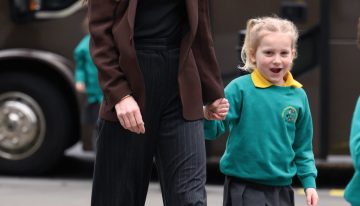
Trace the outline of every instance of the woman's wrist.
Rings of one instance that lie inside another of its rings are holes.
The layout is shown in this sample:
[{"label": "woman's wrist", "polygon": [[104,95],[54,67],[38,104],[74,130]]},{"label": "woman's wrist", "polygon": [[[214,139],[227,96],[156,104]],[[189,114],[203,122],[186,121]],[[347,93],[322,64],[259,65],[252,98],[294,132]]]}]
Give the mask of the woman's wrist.
[{"label": "woman's wrist", "polygon": [[119,100],[121,101],[127,98],[131,97],[131,94],[127,94],[129,95],[126,95]]}]

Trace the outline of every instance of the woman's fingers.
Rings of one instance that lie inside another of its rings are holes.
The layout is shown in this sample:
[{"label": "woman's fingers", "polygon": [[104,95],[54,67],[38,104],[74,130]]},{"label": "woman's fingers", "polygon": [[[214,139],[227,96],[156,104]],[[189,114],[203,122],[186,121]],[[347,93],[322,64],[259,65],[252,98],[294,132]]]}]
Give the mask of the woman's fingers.
[{"label": "woman's fingers", "polygon": [[117,114],[118,119],[123,128],[130,130],[130,131],[138,134],[143,133],[145,133],[145,129],[144,124],[140,110],[140,109],[136,101],[131,96],[122,100],[118,103],[115,106],[115,107]]},{"label": "woman's fingers", "polygon": [[137,126],[139,133],[143,133],[141,134],[145,133],[145,129],[144,124],[141,113],[139,112],[141,111],[137,111],[135,114],[135,117],[134,115],[137,125]]}]

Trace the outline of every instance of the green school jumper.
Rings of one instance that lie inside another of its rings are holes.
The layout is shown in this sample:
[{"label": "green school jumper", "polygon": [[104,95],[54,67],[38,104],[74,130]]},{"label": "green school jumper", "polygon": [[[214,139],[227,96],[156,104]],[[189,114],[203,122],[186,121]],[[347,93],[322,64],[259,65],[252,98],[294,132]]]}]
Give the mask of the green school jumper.
[{"label": "green school jumper", "polygon": [[350,150],[355,172],[351,180],[347,186],[345,190],[344,196],[347,201],[351,203],[352,206],[360,206],[360,98],[359,96],[355,109],[353,116],[351,128],[350,139]]},{"label": "green school jumper", "polygon": [[229,135],[227,140],[226,149],[220,161],[220,171],[226,175],[248,180],[259,184],[275,186],[282,186],[291,185],[293,176],[297,174],[304,188],[316,188],[315,179],[317,175],[312,147],[312,138],[313,132],[311,115],[306,94],[300,83],[294,80],[289,71],[285,86],[279,86],[273,85],[268,81],[256,70],[250,74],[240,77],[232,81],[225,89],[225,95],[229,102],[230,108],[228,115],[224,121],[213,121],[205,120],[204,125],[206,139],[214,139],[229,129]]},{"label": "green school jumper", "polygon": [[75,78],[76,82],[81,82],[85,84],[88,101],[88,103],[101,103],[103,98],[102,90],[101,90],[98,79],[98,75],[96,66],[94,64],[90,54],[90,35],[88,34],[83,38],[77,46],[74,52],[74,59],[76,63],[75,72]]}]

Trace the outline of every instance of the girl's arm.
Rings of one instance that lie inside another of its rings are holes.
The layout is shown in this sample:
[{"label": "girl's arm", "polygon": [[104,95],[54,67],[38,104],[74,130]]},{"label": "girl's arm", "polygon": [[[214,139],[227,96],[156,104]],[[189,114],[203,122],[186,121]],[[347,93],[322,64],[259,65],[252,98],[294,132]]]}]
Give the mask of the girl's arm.
[{"label": "girl's arm", "polygon": [[225,88],[225,97],[224,102],[228,105],[229,109],[225,119],[223,120],[204,120],[204,124],[205,138],[209,140],[211,140],[215,139],[225,132],[225,131],[235,123],[239,121],[238,120],[240,116],[242,97],[242,93],[239,86],[238,81],[234,80]]},{"label": "girl's arm", "polygon": [[305,190],[308,188],[316,188],[315,179],[317,175],[317,169],[316,169],[314,157],[312,145],[313,130],[312,119],[309,106],[308,100],[304,92],[303,103],[303,107],[298,113],[298,118],[296,122],[296,129],[295,138],[294,142],[293,147],[295,154],[295,163],[297,167],[297,174]]}]

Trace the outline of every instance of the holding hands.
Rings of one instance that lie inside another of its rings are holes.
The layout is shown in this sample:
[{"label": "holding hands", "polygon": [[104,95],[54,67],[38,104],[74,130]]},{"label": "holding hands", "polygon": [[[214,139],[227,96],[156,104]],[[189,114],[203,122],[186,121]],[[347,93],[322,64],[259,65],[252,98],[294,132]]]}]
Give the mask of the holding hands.
[{"label": "holding hands", "polygon": [[[115,109],[120,123],[124,128],[129,130],[134,133],[141,134],[145,133],[145,129],[144,124],[140,110],[138,104],[132,96],[128,96],[124,98],[115,105]],[[223,98],[219,98],[210,104],[204,106],[203,110],[205,118],[209,120],[224,120],[229,110],[229,104],[227,99]]]},{"label": "holding hands", "polygon": [[229,110],[230,105],[229,104],[227,99],[223,98],[220,98],[209,104],[205,106],[204,106],[203,110],[205,119],[210,120],[224,120]]}]

